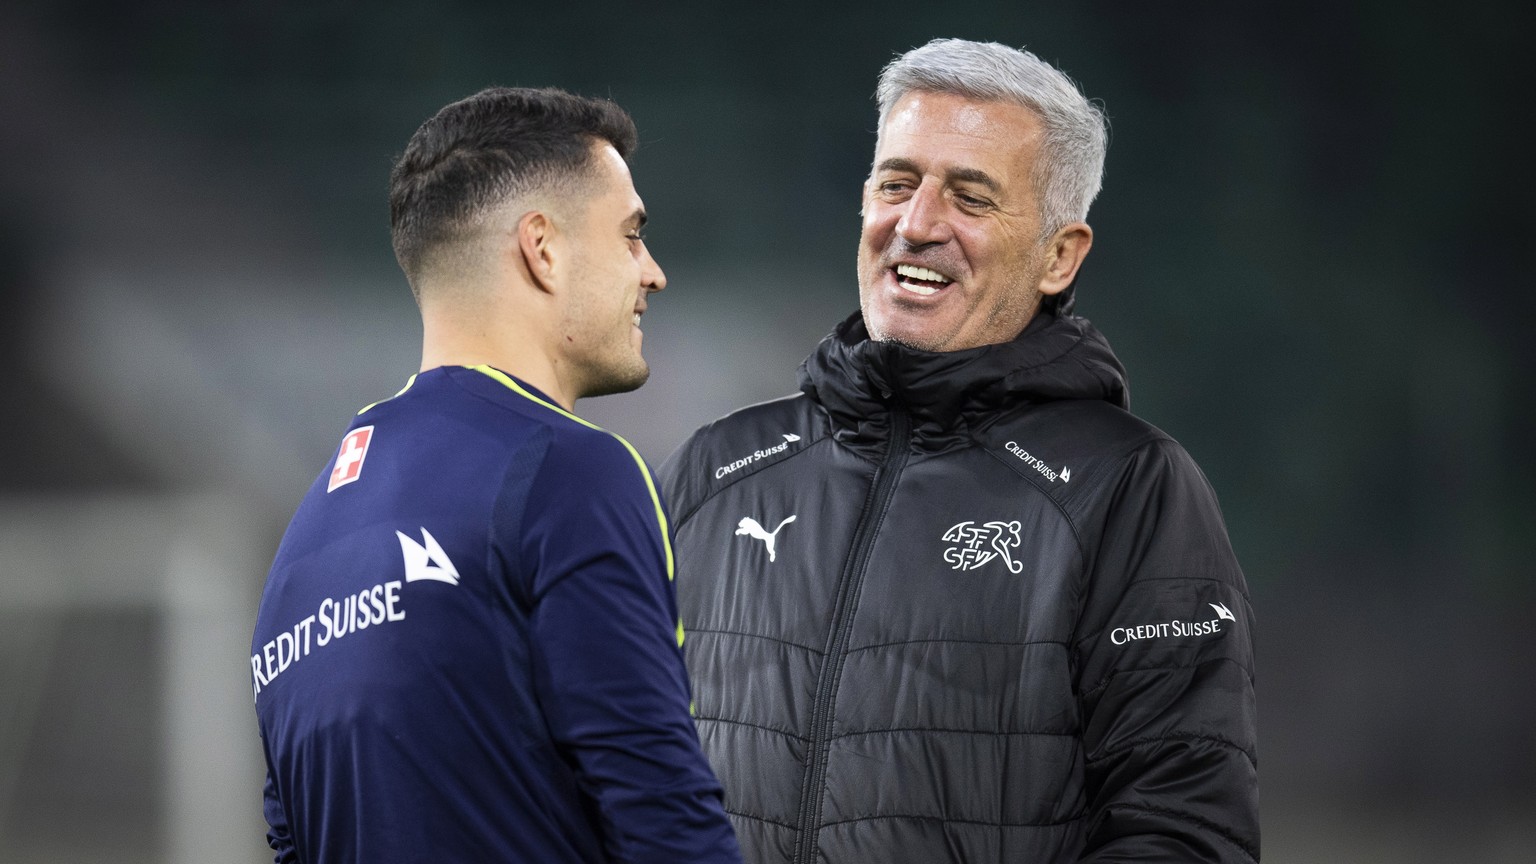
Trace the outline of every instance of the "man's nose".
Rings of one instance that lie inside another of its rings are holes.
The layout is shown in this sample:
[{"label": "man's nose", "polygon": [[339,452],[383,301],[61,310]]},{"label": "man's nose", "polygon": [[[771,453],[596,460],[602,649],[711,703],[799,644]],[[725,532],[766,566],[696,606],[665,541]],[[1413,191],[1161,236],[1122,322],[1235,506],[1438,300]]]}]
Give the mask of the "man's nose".
[{"label": "man's nose", "polygon": [[666,287],[667,279],[664,273],[647,248],[645,252],[641,270],[642,285],[648,293],[660,292]]},{"label": "man's nose", "polygon": [[897,232],[909,245],[918,246],[946,242],[953,237],[947,213],[947,204],[938,184],[923,182],[907,201],[904,212],[896,227]]}]

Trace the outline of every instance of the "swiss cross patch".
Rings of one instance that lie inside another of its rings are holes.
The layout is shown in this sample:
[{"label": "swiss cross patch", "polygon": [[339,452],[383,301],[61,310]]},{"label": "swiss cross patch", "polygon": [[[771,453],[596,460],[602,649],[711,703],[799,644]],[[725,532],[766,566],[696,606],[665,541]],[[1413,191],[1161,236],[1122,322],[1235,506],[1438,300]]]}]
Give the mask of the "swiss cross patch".
[{"label": "swiss cross patch", "polygon": [[329,480],[327,492],[331,492],[342,486],[359,479],[363,465],[373,434],[374,426],[370,425],[353,430],[344,437]]}]

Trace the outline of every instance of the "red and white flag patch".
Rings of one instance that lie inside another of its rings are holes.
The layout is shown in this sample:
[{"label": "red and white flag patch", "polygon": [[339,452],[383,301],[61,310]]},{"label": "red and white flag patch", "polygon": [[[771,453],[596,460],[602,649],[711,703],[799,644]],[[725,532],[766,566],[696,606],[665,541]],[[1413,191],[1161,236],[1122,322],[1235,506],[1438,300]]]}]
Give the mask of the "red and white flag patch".
[{"label": "red and white flag patch", "polygon": [[373,436],[374,425],[354,429],[344,437],[329,479],[327,493],[331,492],[340,487],[359,479],[365,458]]}]

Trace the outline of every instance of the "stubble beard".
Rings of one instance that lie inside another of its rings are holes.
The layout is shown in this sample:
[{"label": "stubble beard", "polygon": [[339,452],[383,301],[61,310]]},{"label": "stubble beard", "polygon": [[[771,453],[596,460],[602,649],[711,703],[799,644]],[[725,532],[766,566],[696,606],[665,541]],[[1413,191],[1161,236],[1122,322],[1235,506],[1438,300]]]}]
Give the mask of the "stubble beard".
[{"label": "stubble beard", "polygon": [[603,308],[590,297],[585,297],[568,310],[562,322],[562,336],[572,348],[567,356],[576,377],[576,399],[630,392],[639,388],[648,380],[650,370],[634,340],[629,318],[621,325],[616,324],[611,308]]},{"label": "stubble beard", "polygon": [[590,397],[610,395],[634,391],[644,385],[648,379],[650,372],[648,365],[641,357],[634,357],[631,361],[607,363],[592,376],[592,381],[584,395]]},{"label": "stubble beard", "polygon": [[628,392],[638,389],[648,380],[650,369],[639,350],[633,344],[631,332],[615,333],[598,327],[590,314],[592,310],[585,310],[586,316],[579,315],[567,324],[566,332],[579,342],[585,340],[587,345],[572,355],[572,363],[579,371],[579,398],[594,397]]},{"label": "stubble beard", "polygon": [[[1034,248],[1024,263],[1023,276],[1005,290],[1002,296],[986,313],[986,324],[978,334],[985,340],[982,344],[997,344],[1010,341],[1026,328],[1038,312],[1044,295],[1036,287],[1043,273],[1043,249]],[[961,335],[969,316],[952,332],[935,335],[922,334],[899,335],[889,332],[872,314],[872,308],[885,302],[875,297],[884,287],[870,284],[888,271],[899,250],[890,247],[870,265],[866,265],[861,251],[857,265],[860,287],[861,311],[871,341],[896,344],[911,349],[930,352],[963,350],[980,345],[949,346],[952,341]],[[999,321],[1017,321],[1017,326],[1010,325],[998,331]],[[982,310],[971,310],[972,316]]]}]

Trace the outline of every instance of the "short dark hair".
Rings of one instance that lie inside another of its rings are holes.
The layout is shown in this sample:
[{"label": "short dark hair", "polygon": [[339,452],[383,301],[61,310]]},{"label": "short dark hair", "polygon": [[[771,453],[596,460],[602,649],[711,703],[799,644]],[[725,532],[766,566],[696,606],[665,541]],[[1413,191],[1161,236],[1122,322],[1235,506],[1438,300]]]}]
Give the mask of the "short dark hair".
[{"label": "short dark hair", "polygon": [[636,146],[637,133],[631,116],[611,100],[579,96],[556,88],[517,88],[491,87],[444,107],[419,127],[391,170],[389,192],[392,243],[399,263],[417,291],[415,278],[434,249],[461,238],[477,217],[515,195],[554,188],[570,192],[591,176],[595,165],[593,144],[607,141],[626,161]]}]

